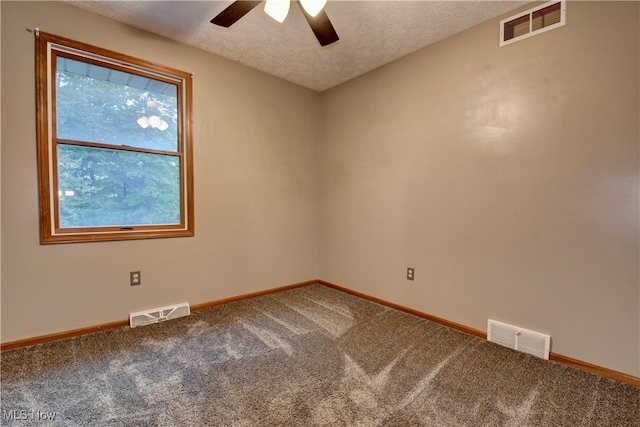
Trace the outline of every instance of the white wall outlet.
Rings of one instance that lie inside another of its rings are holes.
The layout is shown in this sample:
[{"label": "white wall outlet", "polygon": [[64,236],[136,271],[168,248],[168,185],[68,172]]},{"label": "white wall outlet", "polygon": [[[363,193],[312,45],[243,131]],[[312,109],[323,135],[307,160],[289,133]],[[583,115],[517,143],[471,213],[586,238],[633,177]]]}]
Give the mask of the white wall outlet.
[{"label": "white wall outlet", "polygon": [[407,267],[407,280],[409,280],[413,281],[414,279],[414,268],[410,267]]},{"label": "white wall outlet", "polygon": [[141,272],[139,271],[133,271],[135,272],[130,272],[130,285],[133,286],[140,285],[141,283]]}]

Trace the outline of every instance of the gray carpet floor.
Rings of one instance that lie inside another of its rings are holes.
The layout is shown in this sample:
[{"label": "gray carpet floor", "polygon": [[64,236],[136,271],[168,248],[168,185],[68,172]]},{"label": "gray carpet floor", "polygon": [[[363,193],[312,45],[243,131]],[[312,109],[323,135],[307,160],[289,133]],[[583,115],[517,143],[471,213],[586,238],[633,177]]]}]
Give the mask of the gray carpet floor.
[{"label": "gray carpet floor", "polygon": [[193,312],[191,316],[133,329],[125,328],[3,352],[1,356],[1,425],[104,426],[555,426],[640,426],[640,389],[502,347],[473,336],[319,285],[312,285]]}]

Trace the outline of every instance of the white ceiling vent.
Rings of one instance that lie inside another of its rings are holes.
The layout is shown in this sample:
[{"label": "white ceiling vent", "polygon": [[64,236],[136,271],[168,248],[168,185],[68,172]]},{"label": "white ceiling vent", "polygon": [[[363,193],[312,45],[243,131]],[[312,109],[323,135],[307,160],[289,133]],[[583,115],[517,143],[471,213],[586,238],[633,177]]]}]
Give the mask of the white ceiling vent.
[{"label": "white ceiling vent", "polygon": [[176,318],[190,315],[190,308],[188,302],[176,305],[158,308],[142,312],[131,313],[129,317],[131,327],[135,327],[164,321]]},{"label": "white ceiling vent", "polygon": [[545,359],[549,359],[550,341],[550,336],[528,330],[489,319],[487,331],[487,339],[492,342]]},{"label": "white ceiling vent", "polygon": [[565,25],[566,21],[566,0],[555,0],[543,4],[523,12],[500,21],[500,41],[499,45],[503,46],[559,27]]}]

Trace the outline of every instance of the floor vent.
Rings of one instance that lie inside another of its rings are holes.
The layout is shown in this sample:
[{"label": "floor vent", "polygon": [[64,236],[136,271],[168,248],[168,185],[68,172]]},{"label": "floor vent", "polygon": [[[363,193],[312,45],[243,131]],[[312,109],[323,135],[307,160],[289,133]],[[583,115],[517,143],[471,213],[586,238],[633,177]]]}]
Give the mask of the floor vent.
[{"label": "floor vent", "polygon": [[550,341],[550,336],[520,328],[510,325],[489,319],[487,331],[487,339],[492,342],[545,359],[549,359]]},{"label": "floor vent", "polygon": [[190,308],[188,302],[176,305],[158,308],[142,312],[131,313],[129,317],[131,327],[141,326],[160,322],[176,318],[190,315]]}]

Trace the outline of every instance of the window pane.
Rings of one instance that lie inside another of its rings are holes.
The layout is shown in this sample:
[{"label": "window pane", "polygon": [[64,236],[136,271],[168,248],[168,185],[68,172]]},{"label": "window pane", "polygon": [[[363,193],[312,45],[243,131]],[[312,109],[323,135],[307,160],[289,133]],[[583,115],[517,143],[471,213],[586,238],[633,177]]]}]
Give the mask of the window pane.
[{"label": "window pane", "polygon": [[56,121],[58,138],[64,139],[103,143],[169,151],[178,151],[177,85],[60,56],[56,58]]},{"label": "window pane", "polygon": [[60,227],[129,226],[159,224],[179,224],[181,219],[180,204],[180,162],[177,156],[133,152],[60,144],[58,148],[58,190]]}]

